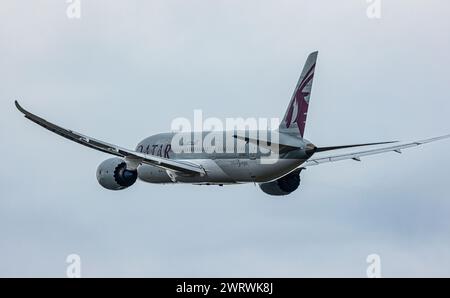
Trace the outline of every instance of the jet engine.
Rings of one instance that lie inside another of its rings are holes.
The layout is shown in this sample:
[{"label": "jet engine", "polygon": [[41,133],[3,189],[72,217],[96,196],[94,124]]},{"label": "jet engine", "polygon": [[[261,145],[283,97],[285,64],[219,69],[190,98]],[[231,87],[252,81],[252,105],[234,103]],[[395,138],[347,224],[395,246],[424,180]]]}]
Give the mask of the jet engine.
[{"label": "jet engine", "polygon": [[134,184],[137,179],[137,170],[133,170],[127,169],[127,164],[123,159],[117,158],[112,158],[104,161],[98,166],[96,175],[98,181],[100,185],[107,189],[112,190],[119,190],[124,189]]},{"label": "jet engine", "polygon": [[294,191],[299,187],[300,183],[300,174],[301,170],[297,170],[290,173],[274,181],[266,183],[263,183],[259,185],[262,191],[270,195],[276,196],[280,196],[287,195]]}]

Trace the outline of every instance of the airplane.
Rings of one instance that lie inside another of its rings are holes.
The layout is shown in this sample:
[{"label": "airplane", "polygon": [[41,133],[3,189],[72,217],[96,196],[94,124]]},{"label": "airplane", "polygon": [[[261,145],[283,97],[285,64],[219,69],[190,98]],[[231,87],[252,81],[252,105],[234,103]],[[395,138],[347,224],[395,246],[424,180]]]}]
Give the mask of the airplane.
[{"label": "airplane", "polygon": [[[401,150],[448,138],[450,134],[422,140],[404,143],[394,141],[322,147],[318,147],[303,137],[304,133],[318,54],[317,51],[309,54],[284,116],[277,129],[271,130],[241,130],[206,132],[172,132],[155,134],[139,142],[134,151],[93,138],[51,123],[27,111],[15,101],[16,108],[28,119],[58,135],[93,149],[116,156],[103,161],[97,168],[96,176],[100,185],[109,190],[121,190],[132,186],[138,179],[145,182],[162,184],[185,183],[197,185],[227,185],[249,183],[256,183],[264,193],[274,196],[285,196],[295,191],[300,186],[300,173],[307,167],[344,160],[360,161],[361,157],[389,152],[401,153]],[[208,148],[203,148],[203,141],[212,135],[216,138],[232,138],[232,142],[216,142]],[[313,157],[318,153],[350,148],[372,146],[376,147],[358,149],[359,151],[344,153],[330,152],[323,156]],[[174,143],[175,137],[178,141],[175,145],[185,150],[175,150]]]}]

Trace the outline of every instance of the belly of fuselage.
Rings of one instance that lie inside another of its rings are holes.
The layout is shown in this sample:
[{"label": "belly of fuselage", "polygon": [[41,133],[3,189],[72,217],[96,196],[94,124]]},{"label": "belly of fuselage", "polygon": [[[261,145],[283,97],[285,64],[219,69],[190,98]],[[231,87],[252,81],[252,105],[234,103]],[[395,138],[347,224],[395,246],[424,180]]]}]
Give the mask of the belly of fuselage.
[{"label": "belly of fuselage", "polygon": [[238,183],[253,182],[267,182],[278,178],[290,172],[298,167],[303,161],[295,159],[279,159],[271,161],[270,160],[250,159],[238,159],[236,160],[217,160],[216,162],[225,173],[235,179]]},{"label": "belly of fuselage", "polygon": [[202,184],[229,184],[255,182],[267,182],[278,178],[288,173],[298,167],[304,161],[297,159],[278,159],[273,161],[256,159],[191,159],[188,161],[202,165],[207,174],[202,176],[197,175],[193,176],[179,174],[161,169],[150,165],[143,165],[138,168],[138,175],[140,180],[151,183],[179,183]]}]

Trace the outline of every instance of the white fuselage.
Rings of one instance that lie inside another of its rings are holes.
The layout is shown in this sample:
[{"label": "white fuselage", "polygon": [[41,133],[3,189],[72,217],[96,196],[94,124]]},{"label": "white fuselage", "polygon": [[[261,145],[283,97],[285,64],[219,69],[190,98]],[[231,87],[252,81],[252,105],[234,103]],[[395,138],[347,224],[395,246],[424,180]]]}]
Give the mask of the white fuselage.
[{"label": "white fuselage", "polygon": [[[194,148],[195,144],[192,145],[192,152],[174,152],[173,145],[173,133],[162,133],[147,138],[138,144],[136,151],[148,154],[181,161],[192,162],[202,166],[207,174],[203,175],[185,175],[172,171],[165,170],[151,165],[142,165],[138,167],[138,176],[140,180],[151,183],[170,183],[211,184],[232,184],[252,182],[262,183],[274,180],[287,174],[300,166],[308,157],[303,150],[292,151],[287,154],[281,154],[274,157],[267,153],[252,150],[252,145],[243,141],[237,140],[231,144],[223,144],[221,150],[208,150],[212,148]],[[303,140],[304,144],[308,144],[310,142]],[[223,135],[221,131],[218,135]],[[203,137],[207,134],[203,133]]]}]

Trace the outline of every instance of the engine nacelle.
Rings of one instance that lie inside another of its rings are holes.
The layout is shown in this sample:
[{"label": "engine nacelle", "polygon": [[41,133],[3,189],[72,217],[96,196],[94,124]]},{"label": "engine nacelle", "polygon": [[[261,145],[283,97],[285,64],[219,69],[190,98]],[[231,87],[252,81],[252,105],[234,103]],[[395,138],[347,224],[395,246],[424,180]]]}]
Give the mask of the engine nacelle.
[{"label": "engine nacelle", "polygon": [[270,195],[276,196],[280,196],[287,195],[294,191],[299,187],[300,183],[300,170],[295,170],[297,171],[292,172],[287,175],[280,178],[274,181],[266,183],[263,183],[259,185],[262,191]]},{"label": "engine nacelle", "polygon": [[137,178],[137,170],[128,170],[126,162],[122,159],[118,158],[112,158],[104,161],[98,166],[96,175],[98,181],[100,185],[107,189],[112,190],[119,190],[124,189],[132,185],[136,182]]}]

